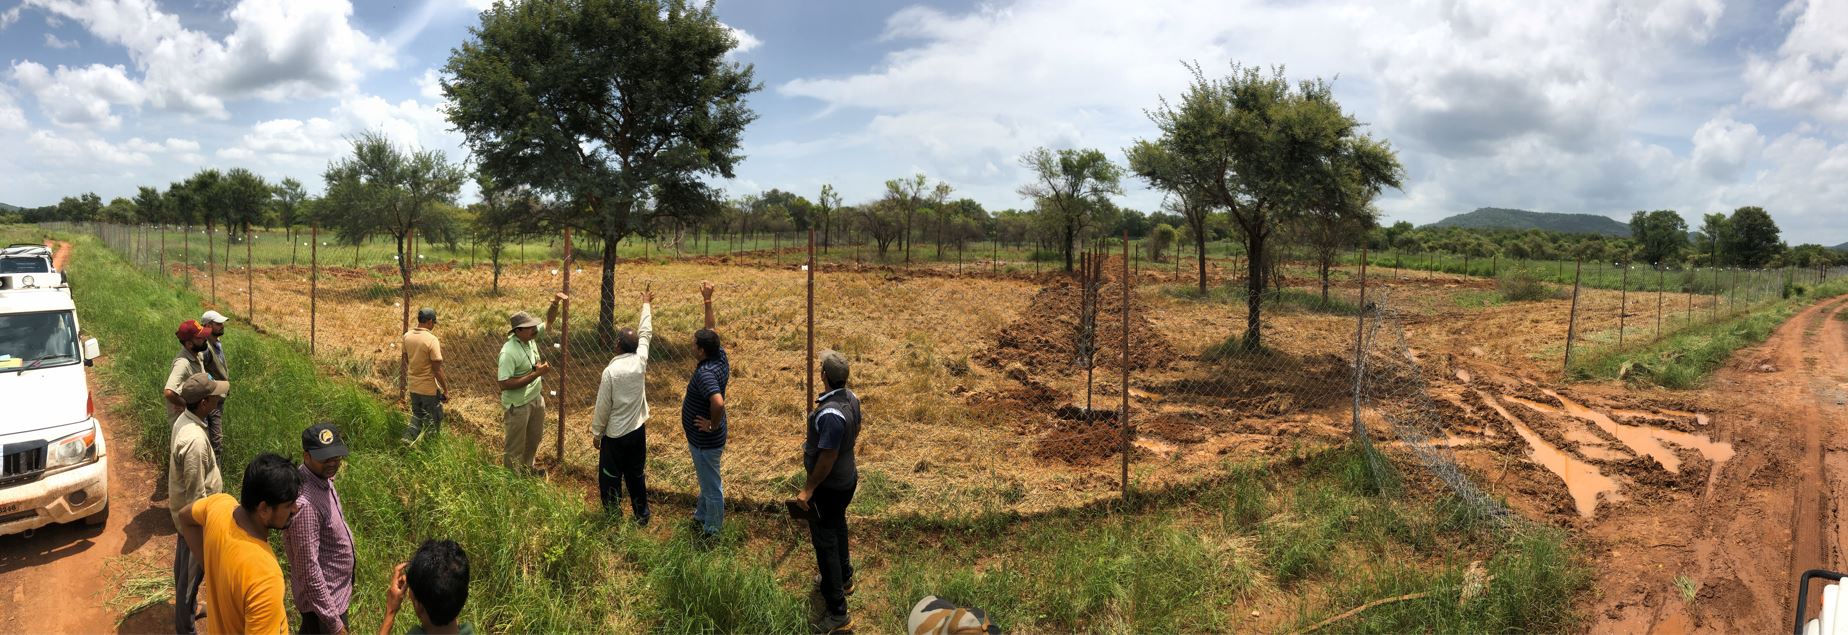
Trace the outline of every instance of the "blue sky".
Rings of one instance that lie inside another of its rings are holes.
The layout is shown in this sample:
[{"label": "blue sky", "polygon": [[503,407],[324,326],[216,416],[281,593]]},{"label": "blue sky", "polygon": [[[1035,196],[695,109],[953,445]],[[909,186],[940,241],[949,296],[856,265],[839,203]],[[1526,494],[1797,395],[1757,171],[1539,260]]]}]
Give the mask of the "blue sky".
[{"label": "blue sky", "polygon": [[[1677,209],[1686,217],[1753,204],[1769,208],[1791,242],[1848,242],[1848,2],[1729,3],[1718,0],[1345,2],[1038,0],[899,2],[835,0],[720,0],[718,15],[741,34],[736,60],[754,65],[764,89],[750,100],[761,117],[745,134],[746,160],[726,189],[737,195],[777,187],[812,196],[829,182],[851,203],[876,197],[883,181],[921,171],[992,208],[1021,207],[1019,154],[1038,146],[1101,148],[1117,158],[1132,140],[1154,134],[1143,111],[1180,92],[1189,78],[1181,60],[1198,60],[1209,73],[1225,73],[1230,61],[1284,66],[1293,78],[1332,77],[1342,104],[1397,149],[1409,172],[1406,187],[1377,202],[1389,219],[1424,223],[1484,205],[1626,217],[1634,209]],[[256,0],[0,0],[0,148],[0,202],[36,206],[82,190],[119,197],[144,184],[165,185],[203,167],[249,167],[273,179],[293,176],[318,192],[321,170],[359,130],[381,129],[402,142],[467,156],[442,114],[434,73],[474,21],[483,0],[322,1]],[[1160,195],[1131,180],[1120,203],[1145,211],[1161,204]]]}]

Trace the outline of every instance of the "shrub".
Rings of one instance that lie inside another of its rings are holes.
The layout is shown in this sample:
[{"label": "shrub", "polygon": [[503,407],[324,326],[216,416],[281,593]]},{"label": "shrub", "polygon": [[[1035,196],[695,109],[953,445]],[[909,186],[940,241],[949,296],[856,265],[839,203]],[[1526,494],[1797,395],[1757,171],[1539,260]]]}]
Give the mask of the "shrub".
[{"label": "shrub", "polygon": [[1497,286],[1506,301],[1533,301],[1557,298],[1558,294],[1554,289],[1544,283],[1538,273],[1526,267],[1509,269],[1498,277]]}]

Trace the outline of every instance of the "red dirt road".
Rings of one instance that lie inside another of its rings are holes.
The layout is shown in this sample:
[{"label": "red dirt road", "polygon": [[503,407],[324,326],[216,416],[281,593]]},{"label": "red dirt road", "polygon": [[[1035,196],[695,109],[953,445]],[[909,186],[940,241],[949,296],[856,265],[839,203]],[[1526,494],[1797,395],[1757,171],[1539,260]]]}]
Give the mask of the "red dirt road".
[{"label": "red dirt road", "polygon": [[1783,324],[1763,345],[1741,352],[1713,378],[1702,397],[1717,406],[1716,433],[1734,442],[1740,453],[1723,467],[1709,491],[1683,499],[1652,501],[1625,507],[1585,530],[1602,551],[1591,553],[1599,571],[1591,627],[1592,632],[1656,633],[1705,632],[1776,632],[1789,630],[1796,575],[1807,568],[1843,569],[1848,557],[1848,439],[1841,434],[1848,431],[1848,323],[1836,317],[1848,310],[1848,298],[1833,298],[1810,307]]}]

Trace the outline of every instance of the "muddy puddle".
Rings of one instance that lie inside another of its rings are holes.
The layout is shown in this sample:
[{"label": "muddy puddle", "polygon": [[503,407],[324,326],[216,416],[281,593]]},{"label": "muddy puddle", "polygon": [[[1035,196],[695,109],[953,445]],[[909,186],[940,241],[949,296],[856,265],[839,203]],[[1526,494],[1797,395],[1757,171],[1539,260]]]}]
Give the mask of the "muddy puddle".
[{"label": "muddy puddle", "polygon": [[[1732,458],[1734,451],[1730,443],[1715,441],[1707,436],[1647,426],[1634,426],[1617,423],[1609,416],[1564,397],[1550,390],[1542,390],[1546,394],[1561,403],[1568,415],[1589,421],[1616,437],[1632,449],[1646,453],[1655,458],[1671,473],[1677,473],[1680,461],[1662,442],[1696,451],[1713,464],[1712,472],[1717,473],[1723,463]],[[1663,455],[1673,458],[1673,463],[1663,459]]]},{"label": "muddy puddle", "polygon": [[1600,494],[1608,501],[1615,502],[1623,500],[1616,480],[1603,474],[1597,467],[1570,455],[1546,441],[1487,393],[1479,390],[1477,394],[1482,401],[1507,421],[1528,445],[1530,460],[1552,472],[1564,482],[1580,516],[1587,518],[1594,517]]}]

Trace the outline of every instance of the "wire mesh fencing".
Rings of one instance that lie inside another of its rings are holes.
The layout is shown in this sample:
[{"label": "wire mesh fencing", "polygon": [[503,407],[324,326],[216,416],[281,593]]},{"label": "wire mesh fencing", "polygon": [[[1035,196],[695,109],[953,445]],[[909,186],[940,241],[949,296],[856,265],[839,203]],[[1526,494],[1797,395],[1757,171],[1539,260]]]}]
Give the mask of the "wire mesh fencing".
[{"label": "wire mesh fencing", "polygon": [[[409,392],[402,338],[421,307],[434,309],[448,383],[444,434],[468,434],[498,448],[504,435],[496,364],[516,310],[545,320],[554,297],[565,295],[539,345],[554,370],[542,380],[548,415],[540,463],[552,473],[594,482],[597,458],[590,426],[601,372],[616,354],[615,335],[638,324],[644,291],[653,295],[647,382],[650,489],[684,497],[696,489],[679,407],[696,362],[692,333],[705,326],[699,284],[715,283],[714,317],[733,371],[728,401],[727,496],[743,505],[771,506],[800,487],[805,418],[824,386],[811,361],[823,350],[839,351],[851,361],[850,388],[862,398],[868,425],[860,440],[861,491],[855,509],[862,514],[1036,513],[1185,484],[1232,462],[1265,461],[1390,435],[1464,500],[1498,514],[1438,442],[1445,415],[1425,397],[1383,278],[1346,256],[1304,254],[1256,267],[1236,249],[1154,251],[1120,237],[1074,246],[1070,274],[1062,256],[1022,244],[917,242],[906,265],[902,244],[888,245],[884,254],[862,237],[837,236],[831,245],[771,236],[768,241],[692,235],[677,243],[624,241],[609,255],[597,237],[541,237],[497,250],[389,237],[345,245],[320,228],[262,231],[94,224],[59,228],[93,233],[136,266],[196,291],[206,304],[247,326],[295,341],[324,365],[395,400]],[[1262,279],[1253,321],[1252,276]]]}]

